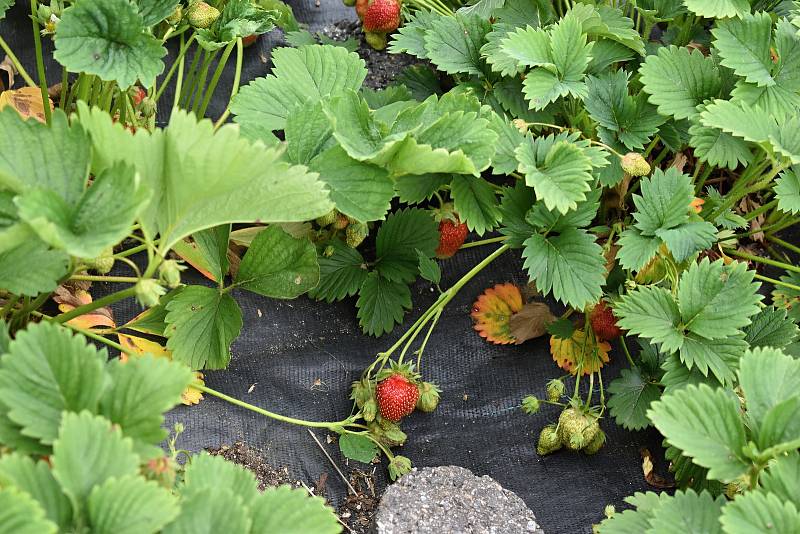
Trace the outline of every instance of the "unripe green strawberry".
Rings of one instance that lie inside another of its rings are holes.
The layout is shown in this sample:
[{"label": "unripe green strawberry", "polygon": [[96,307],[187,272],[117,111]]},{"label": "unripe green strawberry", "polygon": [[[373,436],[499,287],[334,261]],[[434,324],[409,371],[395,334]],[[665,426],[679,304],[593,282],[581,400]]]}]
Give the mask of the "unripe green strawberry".
[{"label": "unripe green strawberry", "polygon": [[397,455],[390,460],[388,467],[390,477],[393,481],[401,477],[411,471],[412,465],[411,460],[408,458],[403,456]]},{"label": "unripe green strawberry", "polygon": [[557,402],[561,397],[564,393],[565,389],[564,383],[560,380],[556,379],[553,379],[548,382],[546,386],[547,400],[553,402]]},{"label": "unripe green strawberry", "polygon": [[365,39],[369,46],[375,50],[380,51],[385,49],[387,45],[387,40],[386,33],[370,32],[365,32]]},{"label": "unripe green strawberry", "polygon": [[346,244],[351,248],[357,248],[362,243],[369,233],[368,227],[366,223],[356,222],[348,225],[346,229]]},{"label": "unripe green strawberry", "polygon": [[152,307],[158,304],[161,296],[166,293],[166,289],[159,284],[159,282],[153,279],[142,279],[137,282],[135,286],[136,296],[137,301],[144,307]]},{"label": "unripe green strawberry", "polygon": [[375,420],[378,410],[376,401],[371,398],[366,401],[361,409],[364,420],[368,422],[371,422]]},{"label": "unripe green strawberry", "polygon": [[646,160],[640,153],[630,152],[621,158],[621,164],[623,171],[624,171],[632,176],[645,176],[649,174],[651,170],[649,163]]},{"label": "unripe green strawberry", "polygon": [[428,413],[435,410],[439,403],[441,390],[434,384],[429,382],[423,382],[418,385],[419,394],[419,398],[416,405],[416,409]]},{"label": "unripe green strawberry", "polygon": [[329,258],[333,256],[335,252],[335,248],[331,245],[327,245],[324,249],[322,253],[323,257]]},{"label": "unripe green strawberry", "polygon": [[321,227],[325,227],[329,226],[335,222],[337,218],[337,214],[336,210],[331,210],[330,212],[316,219],[315,222]]},{"label": "unripe green strawberry", "polygon": [[220,17],[220,11],[214,7],[201,0],[190,5],[187,11],[187,19],[190,25],[195,28],[204,29],[209,27]]},{"label": "unripe green strawberry", "polygon": [[557,432],[555,424],[551,424],[544,427],[540,433],[536,449],[538,455],[543,456],[549,454],[558,450],[563,446]]},{"label": "unripe green strawberry", "polygon": [[166,22],[172,26],[176,26],[180,23],[183,18],[183,7],[179,4],[171,15],[167,17]]},{"label": "unripe green strawberry", "polygon": [[530,415],[535,414],[539,411],[540,407],[540,402],[538,398],[534,396],[528,396],[524,397],[521,404],[522,405],[522,409],[525,413]]},{"label": "unripe green strawberry", "polygon": [[604,444],[606,440],[606,434],[600,428],[599,430],[599,423],[597,432],[594,437],[582,450],[585,454],[592,455],[598,452]]},{"label": "unripe green strawberry", "polygon": [[115,261],[113,257],[113,248],[110,247],[105,250],[96,258],[89,260],[84,260],[88,268],[94,270],[100,274],[108,274],[112,269]]},{"label": "unripe green strawberry", "polygon": [[595,418],[584,413],[574,408],[567,408],[560,414],[558,425],[558,431],[560,439],[564,446],[572,450],[580,450],[590,443],[600,429]]},{"label": "unripe green strawberry", "polygon": [[335,219],[333,223],[333,227],[337,230],[341,230],[346,228],[350,223],[348,217],[343,214],[336,212]]}]

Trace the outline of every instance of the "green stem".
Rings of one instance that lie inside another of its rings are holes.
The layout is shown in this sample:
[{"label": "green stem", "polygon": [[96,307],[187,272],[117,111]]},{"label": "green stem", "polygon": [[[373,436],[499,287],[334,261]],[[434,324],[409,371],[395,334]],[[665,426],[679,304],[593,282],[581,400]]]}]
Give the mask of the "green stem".
[{"label": "green stem", "polygon": [[30,0],[31,16],[37,68],[39,80],[39,84],[42,98],[46,123],[50,124],[52,119],[48,91],[41,41],[41,37],[37,17],[37,0]]},{"label": "green stem", "polygon": [[185,107],[187,107],[189,97],[190,97],[197,71],[198,62],[205,51],[198,46],[195,51],[187,72],[185,82],[180,93],[179,103]]},{"label": "green stem", "polygon": [[271,418],[280,421],[292,424],[317,428],[338,429],[350,423],[350,419],[337,422],[320,422],[303,420],[281,415],[250,404],[205,386],[198,383],[193,383],[191,387],[235,405]]},{"label": "green stem", "polygon": [[208,106],[217,86],[218,82],[232,52],[236,42],[231,42],[225,48],[207,88],[206,88],[204,97],[197,111],[198,118],[204,117]]},{"label": "green stem", "polygon": [[755,218],[776,206],[778,203],[778,199],[773,199],[773,200],[746,214],[745,219],[749,221],[755,219]]},{"label": "green stem", "polygon": [[102,307],[136,295],[136,291],[135,287],[130,287],[123,290],[113,293],[87,304],[75,308],[69,311],[56,316],[52,320],[57,323],[65,323],[74,318],[95,310]]},{"label": "green stem", "polygon": [[416,367],[419,372],[421,364],[421,359],[429,339],[443,311],[442,307],[436,314],[433,319],[426,335],[422,342],[421,346],[417,352],[417,362]]},{"label": "green stem", "polygon": [[724,202],[712,213],[708,220],[714,220],[727,210],[731,208],[741,199],[752,193],[760,191],[771,184],[773,178],[782,170],[782,166],[775,166],[770,173],[763,177],[764,178],[752,186],[746,187],[745,185],[749,180],[742,178],[725,198]]},{"label": "green stem", "polygon": [[737,257],[758,263],[762,263],[768,265],[776,267],[789,271],[800,273],[800,267],[770,259],[731,249],[724,249],[724,252],[729,255]]},{"label": "green stem", "polygon": [[19,301],[20,297],[19,295],[10,295],[8,299],[3,307],[0,311],[0,319],[4,318],[5,316],[16,304]]},{"label": "green stem", "polygon": [[626,357],[631,367],[636,367],[636,364],[635,364],[628,347],[627,348],[626,340],[625,336],[620,336],[621,343]]},{"label": "green stem", "polygon": [[[184,42],[182,41],[178,55],[161,83],[153,98],[154,102],[158,102],[163,93],[177,70],[182,73],[183,68],[182,68],[184,57],[195,37],[193,34],[188,41]],[[179,94],[180,88],[178,86],[176,89]]]},{"label": "green stem", "polygon": [[800,291],[800,286],[779,280],[767,277],[759,274],[755,274],[754,277],[762,281],[774,284],[774,285],[784,287],[798,291]]},{"label": "green stem", "polygon": [[[211,65],[218,53],[218,50],[210,53],[204,51],[204,60],[201,66],[200,75],[195,81],[195,88],[193,91],[194,94],[192,99],[191,110],[196,113],[200,105],[201,97],[206,86],[206,80],[208,76],[208,72]],[[188,102],[186,108],[188,110],[190,106],[189,106]]]},{"label": "green stem", "polygon": [[797,246],[782,240],[772,235],[766,235],[766,239],[780,246],[796,253],[800,254],[800,247]]},{"label": "green stem", "polygon": [[6,54],[17,71],[20,76],[21,76],[28,86],[36,87],[37,85],[27,72],[11,49],[2,37],[0,35],[0,46]]},{"label": "green stem", "polygon": [[69,278],[72,280],[84,281],[118,283],[129,283],[133,284],[137,283],[140,279],[134,277],[114,276],[106,276],[84,275],[74,275]]},{"label": "green stem", "polygon": [[135,254],[142,251],[146,250],[148,246],[146,242],[142,244],[138,245],[113,255],[113,257],[118,258],[127,257]]},{"label": "green stem", "polygon": [[491,238],[465,243],[459,248],[463,249],[482,246],[494,243],[503,242],[509,238],[506,236],[501,236],[497,237]]},{"label": "green stem", "polygon": [[90,330],[81,328],[72,324],[66,323],[63,325],[87,337],[116,349],[122,353],[132,356],[139,356],[139,354],[135,351],[125,347],[122,345]]},{"label": "green stem", "polygon": [[65,66],[62,69],[62,75],[61,88],[59,100],[59,109],[66,110],[65,106],[68,94],[69,81],[68,72]]},{"label": "green stem", "polygon": [[216,130],[220,128],[225,122],[230,114],[230,106],[233,99],[238,93],[241,78],[243,59],[243,43],[241,38],[237,38],[237,54],[234,79],[228,103],[224,111],[215,123],[214,128]]}]

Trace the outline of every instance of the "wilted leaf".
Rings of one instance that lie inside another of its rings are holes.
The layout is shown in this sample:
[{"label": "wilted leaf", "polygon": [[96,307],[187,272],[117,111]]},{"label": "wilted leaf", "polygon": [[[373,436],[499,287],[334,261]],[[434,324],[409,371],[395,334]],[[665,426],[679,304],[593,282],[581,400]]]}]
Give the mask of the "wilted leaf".
[{"label": "wilted leaf", "polygon": [[[59,310],[63,313],[70,311],[80,306],[94,302],[90,293],[82,289],[75,289],[73,290],[63,285],[56,289],[53,299],[58,305]],[[111,309],[108,307],[101,307],[67,321],[67,323],[87,330],[96,327],[100,327],[115,328],[116,326]]]},{"label": "wilted leaf", "polygon": [[547,327],[557,318],[552,314],[548,305],[541,302],[531,302],[524,305],[520,311],[512,316],[509,321],[509,330],[515,344],[520,344],[527,340],[539,337],[547,333]]},{"label": "wilted leaf", "polygon": [[563,369],[575,375],[579,368],[585,376],[601,369],[605,363],[609,362],[609,352],[612,348],[608,342],[598,342],[596,338],[587,336],[584,330],[575,329],[570,339],[562,339],[555,337],[550,338],[550,348],[553,360]]},{"label": "wilted leaf", "polygon": [[[41,122],[45,122],[45,118],[44,105],[41,92],[38,87],[25,87],[15,90],[7,90],[0,93],[0,110],[7,106],[11,106],[25,119],[32,117]],[[53,110],[52,101],[48,97],[48,103]],[[0,65],[0,69],[4,70]]]},{"label": "wilted leaf", "polygon": [[471,316],[476,323],[474,327],[480,336],[495,344],[509,344],[515,342],[510,330],[510,322],[511,316],[523,309],[523,300],[520,290],[516,285],[509,283],[496,285],[486,290],[473,305]]}]

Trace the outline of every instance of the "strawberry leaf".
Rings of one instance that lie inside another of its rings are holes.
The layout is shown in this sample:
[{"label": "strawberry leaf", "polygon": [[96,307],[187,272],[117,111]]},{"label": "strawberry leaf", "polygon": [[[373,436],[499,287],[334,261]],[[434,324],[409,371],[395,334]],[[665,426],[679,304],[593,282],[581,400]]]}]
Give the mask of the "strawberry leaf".
[{"label": "strawberry leaf", "polygon": [[800,176],[795,168],[784,170],[777,179],[774,188],[775,193],[778,200],[778,207],[781,211],[795,215],[800,214]]},{"label": "strawberry leaf", "polygon": [[230,264],[227,256],[230,233],[230,225],[222,225],[193,234],[192,236],[199,252],[204,260],[204,263],[210,268],[213,281],[219,282],[223,280],[229,269]]},{"label": "strawberry leaf", "polygon": [[71,72],[82,72],[96,75],[106,81],[116,81],[121,88],[129,88],[138,80],[148,87],[164,69],[163,57],[167,53],[159,39],[146,32],[144,21],[135,4],[125,0],[80,0],[64,10],[57,27],[55,38],[55,59]]},{"label": "strawberry leaf", "polygon": [[0,489],[0,521],[4,529],[8,532],[31,534],[54,534],[59,531],[57,525],[47,519],[40,503],[35,500],[27,493],[19,490],[13,486],[8,486]]},{"label": "strawberry leaf", "polygon": [[[14,294],[34,296],[43,293],[52,291],[58,286],[58,281],[67,273],[69,266],[69,255],[62,251],[52,249],[24,227],[28,236],[28,240],[0,253],[0,286]],[[30,265],[36,265],[37,269],[31,269]]]},{"label": "strawberry leaf", "polygon": [[723,529],[719,523],[720,515],[726,504],[726,498],[720,495],[715,498],[708,492],[704,491],[698,494],[692,489],[676,492],[673,498],[665,499],[659,507],[653,510],[653,515],[650,523],[652,530],[657,532],[719,534],[723,534]]},{"label": "strawberry leaf", "polygon": [[[747,399],[747,412],[755,428],[760,435],[770,416],[785,400],[795,396],[800,389],[800,362],[777,349],[769,348],[758,348],[747,352],[740,360],[739,381]],[[800,432],[800,428],[796,423],[780,425],[784,428],[794,426],[794,430]],[[769,443],[761,443],[763,449],[781,443],[778,441]],[[798,439],[800,436],[795,436],[791,439]]]},{"label": "strawberry leaf", "polygon": [[788,501],[784,501],[774,494],[754,491],[739,496],[723,508],[720,521],[726,533],[739,534],[773,531],[778,532],[792,532],[800,529],[800,513],[795,505]]},{"label": "strawberry leaf", "polygon": [[519,179],[514,186],[504,188],[499,210],[501,214],[503,224],[499,231],[508,238],[506,242],[510,247],[517,248],[524,246],[524,242],[536,232],[537,228],[529,221],[527,214],[534,204],[534,190],[526,185]]},{"label": "strawberry leaf", "polygon": [[487,231],[494,229],[501,217],[496,196],[490,184],[484,178],[461,175],[455,175],[451,184],[451,194],[455,208],[461,220],[466,223],[470,231],[475,231],[480,237]]},{"label": "strawberry leaf", "polygon": [[367,276],[367,272],[363,258],[357,250],[349,247],[339,239],[331,241],[330,245],[333,249],[333,253],[328,257],[323,255],[318,258],[320,269],[320,284],[310,291],[309,295],[313,298],[330,302],[341,300],[346,297],[356,295]]},{"label": "strawberry leaf", "polygon": [[619,377],[611,382],[607,389],[610,395],[607,405],[617,424],[629,430],[641,430],[651,425],[646,413],[650,404],[661,396],[661,389],[646,376],[642,372],[637,366],[629,369],[623,369]]},{"label": "strawberry leaf", "polygon": [[31,496],[43,506],[47,518],[57,524],[62,530],[70,528],[72,519],[72,505],[54,477],[49,465],[44,460],[36,461],[17,452],[5,455],[0,460],[0,480],[3,480],[4,484],[21,490]]},{"label": "strawberry leaf", "polygon": [[744,328],[745,340],[751,348],[764,347],[782,348],[788,346],[800,337],[800,329],[784,310],[770,306],[761,309],[758,314],[752,317],[752,323]]},{"label": "strawberry leaf", "polygon": [[144,26],[149,27],[159,23],[172,14],[180,3],[180,0],[135,0],[139,13],[142,17]]},{"label": "strawberry leaf", "polygon": [[376,243],[376,253],[377,259],[375,267],[382,277],[392,281],[407,283],[412,282],[418,274],[418,262],[417,249],[428,257],[433,256],[439,243],[439,233],[436,223],[427,211],[416,208],[408,208],[393,213],[387,217],[377,232]]},{"label": "strawberry leaf", "polygon": [[371,440],[365,436],[361,435],[347,434],[342,434],[339,439],[339,448],[341,452],[346,458],[369,464],[375,457],[378,452],[378,446]]},{"label": "strawberry leaf", "polygon": [[430,28],[425,34],[425,48],[427,58],[440,70],[450,74],[462,73],[481,76],[485,67],[479,51],[486,40],[484,38],[491,28],[489,21],[476,15],[466,16],[457,12],[455,17],[437,17],[429,22]]},{"label": "strawberry leaf", "polygon": [[181,498],[180,515],[161,532],[165,534],[183,534],[195,532],[250,532],[251,522],[249,509],[245,504],[240,496],[227,488],[203,488]]},{"label": "strawberry leaf", "polygon": [[748,0],[684,0],[684,4],[688,10],[696,15],[710,19],[715,18],[740,17],[749,14],[751,8]]},{"label": "strawberry leaf", "polygon": [[118,478],[111,478],[93,488],[87,500],[88,518],[95,532],[123,532],[132,525],[147,532],[157,532],[178,516],[180,508],[176,498],[171,492],[157,483],[139,476],[127,476]]},{"label": "strawberry leaf", "polygon": [[251,505],[252,525],[251,534],[268,534],[274,532],[289,532],[295,529],[301,532],[312,532],[318,534],[337,534],[341,528],[336,516],[321,497],[309,497],[305,489],[293,489],[287,486],[281,486],[274,488],[267,488]]},{"label": "strawberry leaf", "polygon": [[416,251],[418,256],[420,276],[424,279],[429,281],[437,285],[441,282],[441,269],[438,263],[433,259],[424,254],[423,252],[416,248]]},{"label": "strawberry leaf", "polygon": [[395,325],[401,323],[405,312],[412,308],[411,292],[405,283],[387,279],[376,272],[370,272],[361,287],[357,303],[359,323],[365,333],[377,337],[392,331]]}]

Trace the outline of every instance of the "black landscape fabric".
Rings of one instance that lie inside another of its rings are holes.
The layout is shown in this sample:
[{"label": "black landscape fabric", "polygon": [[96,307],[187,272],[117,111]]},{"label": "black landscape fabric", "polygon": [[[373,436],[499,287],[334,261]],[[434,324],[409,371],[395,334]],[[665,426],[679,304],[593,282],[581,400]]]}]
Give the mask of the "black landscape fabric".
[{"label": "black landscape fabric", "polygon": [[[397,452],[411,458],[415,466],[458,465],[492,477],[525,500],[547,533],[588,533],[602,518],[606,504],[621,506],[624,496],[649,489],[642,474],[640,450],[648,447],[657,459],[663,457],[657,432],[626,432],[606,417],[601,424],[608,435],[607,444],[593,457],[563,451],[541,458],[535,452],[536,435],[545,424],[555,421],[559,412],[547,406],[536,416],[525,415],[518,407],[522,397],[531,393],[544,398],[546,381],[561,374],[550,356],[547,336],[518,346],[493,346],[473,332],[469,310],[480,292],[496,283],[513,282],[523,286],[527,281],[517,250],[506,253],[466,285],[446,309],[427,346],[422,368],[423,376],[443,389],[441,404],[433,414],[413,414],[402,423],[409,442]],[[353,299],[330,305],[303,297],[292,301],[273,300],[235,289],[233,294],[244,312],[244,327],[232,348],[233,358],[228,370],[205,373],[207,386],[247,402],[284,415],[307,420],[337,421],[350,415],[349,386],[380,351],[385,350],[437,297],[429,283],[420,281],[412,288],[414,306],[404,324],[379,340],[360,333]],[[336,506],[346,496],[346,488],[305,427],[281,423],[209,396],[196,407],[178,407],[167,415],[167,426],[180,422],[186,427],[176,445],[191,452],[241,441],[264,450],[269,464],[288,467],[291,475],[311,485],[327,472],[326,494]],[[30,23],[23,9],[27,3],[20,1],[0,27],[2,34],[26,65],[34,65]],[[312,30],[355,15],[337,0],[322,0],[322,4],[290,2],[298,19]],[[493,245],[461,251],[452,259],[443,263],[442,288],[447,288],[492,251]],[[243,83],[269,72],[269,48],[283,40],[277,30],[247,50]],[[606,387],[624,365],[624,356],[616,349],[604,375]],[[316,434],[339,465],[349,469],[335,444],[327,444],[325,431],[317,429]],[[114,310],[120,323],[141,311],[132,301]],[[218,116],[228,99],[227,90],[220,89],[209,114]],[[48,79],[55,83],[61,71],[53,62],[48,68]],[[385,465],[376,467],[380,487],[386,485]],[[204,283],[197,273],[186,273],[185,282]],[[96,283],[95,297],[114,289]],[[220,87],[229,87],[233,76],[229,69]],[[349,467],[369,470],[373,467],[351,462]]]}]

